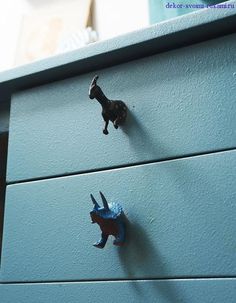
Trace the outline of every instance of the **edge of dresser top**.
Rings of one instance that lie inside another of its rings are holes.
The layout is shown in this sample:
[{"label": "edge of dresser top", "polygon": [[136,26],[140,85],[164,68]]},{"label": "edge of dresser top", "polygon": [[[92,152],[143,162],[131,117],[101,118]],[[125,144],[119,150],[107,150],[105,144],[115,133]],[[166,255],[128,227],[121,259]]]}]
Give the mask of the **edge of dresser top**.
[{"label": "edge of dresser top", "polygon": [[[215,9],[207,8],[184,15],[176,18],[161,22],[149,27],[107,40],[94,43],[74,51],[55,56],[5,71],[0,74],[0,102],[9,102],[12,93],[24,89],[67,78],[125,62],[162,52],[219,37],[225,35],[234,33],[236,26],[236,9]],[[226,2],[236,6],[236,0]]]}]

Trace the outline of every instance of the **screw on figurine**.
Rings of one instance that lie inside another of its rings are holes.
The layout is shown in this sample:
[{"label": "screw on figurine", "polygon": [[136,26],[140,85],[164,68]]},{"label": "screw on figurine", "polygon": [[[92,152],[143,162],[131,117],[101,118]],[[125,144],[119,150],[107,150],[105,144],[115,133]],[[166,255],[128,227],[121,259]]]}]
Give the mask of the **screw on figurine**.
[{"label": "screw on figurine", "polygon": [[103,130],[103,132],[106,136],[108,133],[108,127],[109,121],[113,122],[114,127],[117,129],[119,125],[125,122],[127,115],[127,108],[124,102],[119,100],[109,100],[105,95],[102,90],[97,84],[98,76],[96,75],[93,79],[90,85],[89,92],[89,97],[90,99],[94,99],[94,98],[101,104],[102,108],[102,116],[105,122],[105,126]]},{"label": "screw on figurine", "polygon": [[99,225],[102,232],[101,234],[101,238],[98,242],[94,244],[95,247],[100,248],[104,248],[108,239],[109,235],[112,235],[116,238],[113,242],[114,245],[121,246],[125,243],[125,225],[122,217],[123,211],[121,206],[117,203],[110,203],[109,205],[104,195],[100,192],[103,204],[101,208],[91,193],[91,196],[90,194],[94,207],[90,214],[93,223],[97,223]]}]

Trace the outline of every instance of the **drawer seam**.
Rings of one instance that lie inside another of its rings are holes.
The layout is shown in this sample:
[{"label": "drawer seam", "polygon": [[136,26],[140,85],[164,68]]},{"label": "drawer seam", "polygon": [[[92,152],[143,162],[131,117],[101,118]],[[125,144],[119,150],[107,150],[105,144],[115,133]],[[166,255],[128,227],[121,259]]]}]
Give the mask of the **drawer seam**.
[{"label": "drawer seam", "polygon": [[21,285],[30,284],[53,284],[64,283],[68,284],[73,283],[93,283],[114,282],[130,282],[151,281],[178,281],[205,280],[230,280],[235,279],[236,281],[236,276],[213,276],[205,277],[193,276],[189,277],[181,276],[179,277],[154,278],[150,278],[118,279],[104,279],[98,280],[100,279],[78,280],[55,280],[50,281],[46,280],[38,281],[17,281],[3,282],[5,281],[0,282],[0,285],[18,285],[23,284]]},{"label": "drawer seam", "polygon": [[7,182],[7,186],[8,186],[25,183],[35,182],[60,178],[73,176],[86,174],[90,174],[100,172],[106,172],[106,171],[122,169],[141,166],[144,165],[159,163],[168,162],[179,160],[182,160],[190,158],[194,158],[198,157],[207,156],[229,152],[236,151],[236,147],[232,147],[234,148],[228,148],[228,149],[212,151],[199,153],[192,153],[187,155],[167,158],[160,159],[155,161],[151,160],[152,161],[145,161],[132,163],[128,164],[113,166],[102,168],[87,170],[76,172],[61,174],[57,175],[34,178],[27,179]]}]

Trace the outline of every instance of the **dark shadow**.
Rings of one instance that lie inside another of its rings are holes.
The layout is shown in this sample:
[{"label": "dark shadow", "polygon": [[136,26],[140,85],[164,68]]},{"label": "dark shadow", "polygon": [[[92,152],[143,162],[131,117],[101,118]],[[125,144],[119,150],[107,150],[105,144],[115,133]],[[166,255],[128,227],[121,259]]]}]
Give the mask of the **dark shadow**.
[{"label": "dark shadow", "polygon": [[[125,216],[126,228],[126,244],[118,249],[119,258],[128,279],[146,279],[150,280],[149,283],[153,283],[153,288],[156,289],[157,296],[162,296],[166,298],[169,302],[173,302],[178,303],[180,299],[179,295],[176,290],[174,285],[172,286],[170,282],[167,280],[163,283],[160,284],[150,279],[157,279],[168,278],[168,275],[165,262],[163,262],[163,258],[153,245],[151,240],[145,231],[139,223],[135,222],[131,223]],[[141,297],[144,289],[142,284],[138,281],[133,281],[132,285],[136,292],[138,292]],[[151,275],[148,273],[153,273],[155,270],[155,273]]]},{"label": "dark shadow", "polygon": [[[138,153],[142,155],[142,158],[146,152],[149,156],[149,160],[151,154],[152,158],[152,162],[158,159],[160,154],[165,155],[169,155],[170,153],[163,145],[160,141],[157,144],[156,139],[152,138],[150,134],[150,130],[145,128],[145,126],[137,119],[135,115],[132,111],[132,109],[129,109],[127,117],[127,119],[124,125],[120,126],[123,132],[128,136],[130,145],[134,152],[134,153]],[[156,131],[158,132],[158,126]]]},{"label": "dark shadow", "polygon": [[0,259],[1,261],[2,244],[3,229],[4,213],[5,200],[6,182],[6,167],[7,157],[8,137],[8,133],[1,133],[0,136]]},{"label": "dark shadow", "polygon": [[[172,166],[167,166],[168,168],[167,172],[175,178],[174,180],[181,188],[183,185],[183,179],[187,182],[194,177],[193,172],[189,166],[189,161],[192,157],[199,156],[200,153],[186,154],[175,154],[159,140],[157,143],[152,137],[149,130],[141,123],[131,111],[129,111],[125,125],[121,126],[123,131],[129,138],[130,146],[132,146],[134,153],[138,153],[144,156],[147,152],[151,157],[151,161],[147,160],[147,162],[151,162],[151,163],[156,161],[160,162],[169,160],[170,161],[175,161]],[[186,199],[186,201],[191,201],[191,197],[188,191],[182,191],[183,195]],[[180,159],[183,157],[187,157],[188,155],[189,159]],[[201,176],[199,180],[202,180],[203,176]],[[163,158],[159,156],[163,154]],[[210,181],[206,179],[206,183]],[[156,130],[158,133],[158,126]]]}]

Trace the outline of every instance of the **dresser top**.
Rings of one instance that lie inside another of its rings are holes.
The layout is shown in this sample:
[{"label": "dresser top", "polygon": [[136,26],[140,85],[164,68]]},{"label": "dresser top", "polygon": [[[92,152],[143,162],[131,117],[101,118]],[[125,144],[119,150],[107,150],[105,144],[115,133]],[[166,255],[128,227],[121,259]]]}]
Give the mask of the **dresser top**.
[{"label": "dresser top", "polygon": [[17,91],[39,85],[78,75],[114,65],[144,57],[196,43],[219,37],[225,35],[234,33],[236,27],[236,0],[227,1],[227,4],[233,4],[235,8],[227,9],[217,9],[212,8],[199,10],[182,16],[161,22],[149,27],[107,40],[94,43],[74,51],[69,52],[38,61],[12,69],[0,73],[0,102],[7,102],[12,94]]}]

